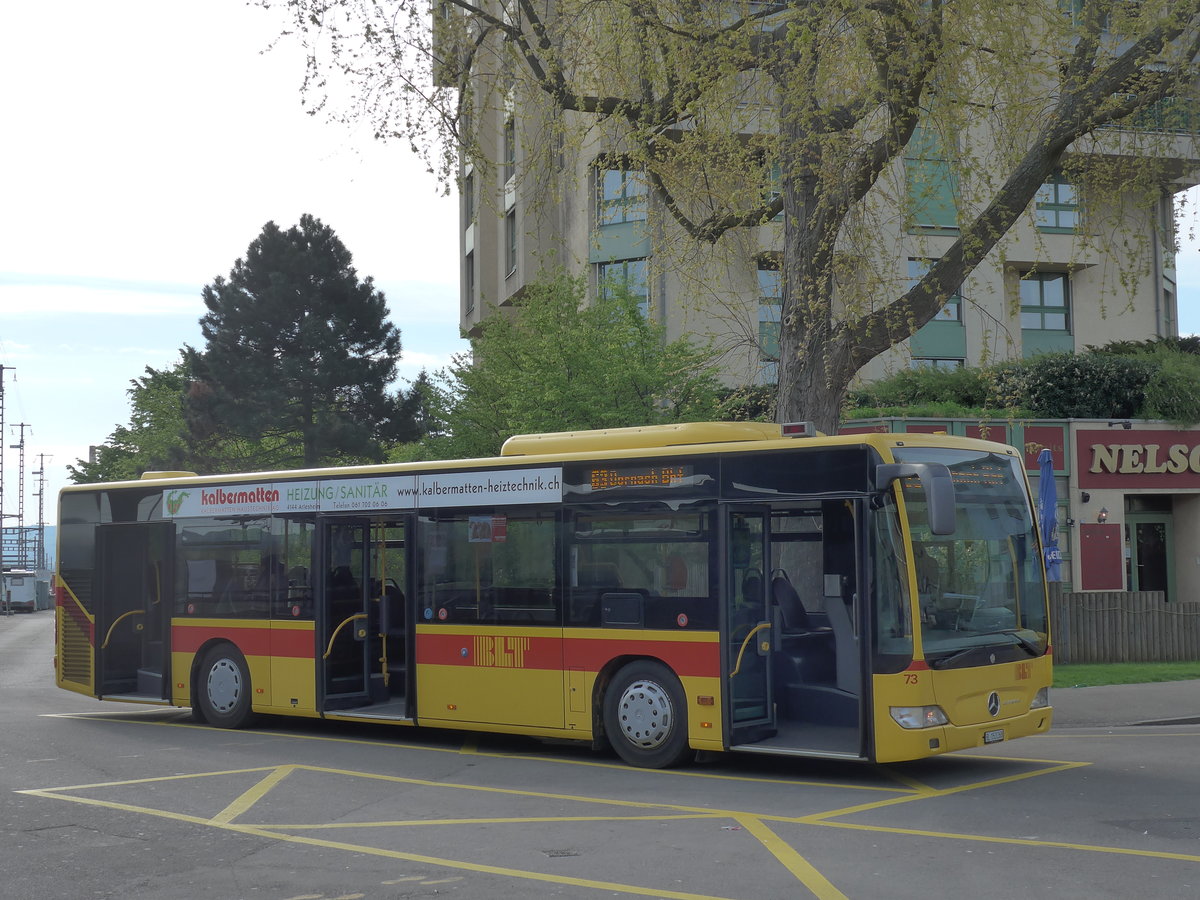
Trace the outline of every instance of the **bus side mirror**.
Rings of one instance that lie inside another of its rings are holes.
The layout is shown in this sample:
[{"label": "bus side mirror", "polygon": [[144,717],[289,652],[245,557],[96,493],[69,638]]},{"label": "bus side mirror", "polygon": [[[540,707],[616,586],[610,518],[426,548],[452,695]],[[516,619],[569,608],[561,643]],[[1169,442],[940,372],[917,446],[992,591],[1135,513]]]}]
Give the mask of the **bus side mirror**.
[{"label": "bus side mirror", "polygon": [[954,482],[948,467],[940,463],[892,463],[879,465],[876,470],[875,486],[877,490],[885,490],[898,478],[917,476],[920,480],[927,504],[930,529],[934,535],[948,535],[954,533],[956,515]]}]

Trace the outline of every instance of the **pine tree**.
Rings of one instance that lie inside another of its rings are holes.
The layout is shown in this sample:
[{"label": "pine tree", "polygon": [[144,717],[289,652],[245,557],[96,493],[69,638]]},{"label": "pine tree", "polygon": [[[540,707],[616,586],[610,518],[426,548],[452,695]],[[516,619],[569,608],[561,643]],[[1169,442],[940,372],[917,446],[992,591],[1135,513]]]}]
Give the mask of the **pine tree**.
[{"label": "pine tree", "polygon": [[185,348],[195,376],[186,401],[189,436],[198,456],[207,448],[211,470],[228,469],[234,462],[222,457],[222,448],[230,439],[260,446],[258,469],[383,459],[382,443],[411,433],[411,423],[404,423],[400,399],[388,392],[401,350],[400,331],[389,322],[387,302],[370,277],[361,281],[352,265],[352,256],[331,228],[307,213],[286,232],[270,221],[226,278],[218,277],[202,291],[207,312],[200,320],[205,349]]}]

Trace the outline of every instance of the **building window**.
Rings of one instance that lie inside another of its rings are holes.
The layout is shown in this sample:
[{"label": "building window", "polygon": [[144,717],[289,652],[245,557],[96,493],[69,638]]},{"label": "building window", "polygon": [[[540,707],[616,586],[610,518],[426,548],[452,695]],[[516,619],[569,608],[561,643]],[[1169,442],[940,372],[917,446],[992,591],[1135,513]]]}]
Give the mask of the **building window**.
[{"label": "building window", "polygon": [[599,264],[597,275],[600,300],[607,299],[612,296],[614,290],[622,287],[631,295],[638,298],[638,307],[643,317],[649,318],[649,284],[647,274],[647,259],[620,260]]},{"label": "building window", "polygon": [[1070,331],[1069,306],[1069,276],[1065,273],[1031,273],[1022,274],[1020,285],[1020,319],[1022,330]]},{"label": "building window", "polygon": [[1079,209],[1075,188],[1057,173],[1050,181],[1042,185],[1035,197],[1035,222],[1040,231],[1051,233],[1074,233],[1078,225]]},{"label": "building window", "polygon": [[465,256],[464,267],[465,309],[468,314],[473,313],[475,306],[475,288],[476,286],[474,252],[470,252]]},{"label": "building window", "polygon": [[[768,188],[764,193],[764,200],[765,204],[771,204],[781,196],[782,190],[782,169],[778,162],[771,165],[769,176]],[[784,221],[784,213],[782,209],[768,221],[780,223]]]},{"label": "building window", "polygon": [[[960,285],[946,300],[944,304],[934,317],[932,321],[961,321],[962,294]],[[927,274],[931,266],[931,260],[920,258],[909,258],[907,263],[908,269],[907,289],[911,289],[915,285]]]},{"label": "building window", "polygon": [[475,189],[474,180],[472,175],[468,175],[463,179],[462,192],[463,216],[464,228],[469,226],[473,223],[475,216]]},{"label": "building window", "polygon": [[758,334],[760,363],[767,364],[773,370],[778,361],[781,320],[782,286],[781,271],[777,261],[771,258],[763,258],[758,261],[757,274],[759,299],[758,310]]},{"label": "building window", "polygon": [[959,369],[965,367],[965,360],[960,358],[919,357],[913,357],[910,361],[910,368],[914,369],[931,368],[949,370]]},{"label": "building window", "polygon": [[518,256],[518,244],[516,212],[514,208],[505,217],[506,274],[506,278],[516,273]]},{"label": "building window", "polygon": [[515,120],[511,116],[505,120],[504,126],[503,149],[502,181],[505,185],[515,176],[516,150]]},{"label": "building window", "polygon": [[647,188],[639,173],[615,169],[598,169],[597,174],[598,189],[597,208],[597,223],[602,226],[638,221],[645,221],[647,217]]},{"label": "building window", "polygon": [[906,184],[907,213],[911,220],[909,230],[918,233],[933,231],[944,232],[958,232],[957,203],[958,186],[957,179],[947,160],[947,154],[936,132],[931,128],[917,127],[906,149],[904,161]]}]

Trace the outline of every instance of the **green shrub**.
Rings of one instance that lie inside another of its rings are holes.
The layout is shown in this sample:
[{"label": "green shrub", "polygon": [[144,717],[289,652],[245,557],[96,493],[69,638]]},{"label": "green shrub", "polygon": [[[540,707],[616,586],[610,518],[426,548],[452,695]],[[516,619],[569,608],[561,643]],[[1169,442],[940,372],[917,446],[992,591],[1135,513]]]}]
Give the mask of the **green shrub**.
[{"label": "green shrub", "polygon": [[1157,366],[1145,389],[1145,402],[1143,414],[1146,418],[1163,419],[1184,427],[1200,422],[1200,358],[1188,353],[1161,351],[1154,356]]},{"label": "green shrub", "polygon": [[1025,370],[1018,376],[1023,383],[1022,405],[1029,407],[1038,416],[1048,418],[1128,418],[1141,415],[1145,402],[1145,389],[1158,364],[1151,356],[1126,357],[1103,353],[1059,353],[1041,355],[1022,362],[1017,368]]}]

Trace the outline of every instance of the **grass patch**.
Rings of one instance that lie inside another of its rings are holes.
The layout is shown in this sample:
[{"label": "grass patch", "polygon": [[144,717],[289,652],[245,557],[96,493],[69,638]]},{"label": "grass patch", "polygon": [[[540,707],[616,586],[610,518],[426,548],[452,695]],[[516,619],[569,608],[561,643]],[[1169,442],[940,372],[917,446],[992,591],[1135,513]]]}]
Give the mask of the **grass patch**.
[{"label": "grass patch", "polygon": [[1200,679],[1200,660],[1181,662],[1063,664],[1054,666],[1053,687],[1060,688],[1159,682]]}]

